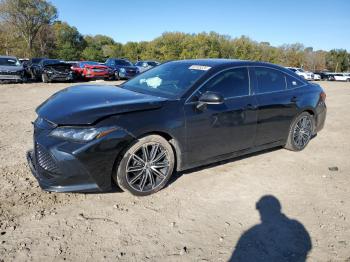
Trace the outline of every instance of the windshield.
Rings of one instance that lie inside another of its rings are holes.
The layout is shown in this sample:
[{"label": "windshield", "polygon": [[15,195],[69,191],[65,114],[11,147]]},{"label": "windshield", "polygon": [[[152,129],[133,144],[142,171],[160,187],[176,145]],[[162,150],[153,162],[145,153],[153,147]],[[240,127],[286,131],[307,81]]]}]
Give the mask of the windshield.
[{"label": "windshield", "polygon": [[115,60],[116,65],[127,66],[132,66],[134,65],[130,62],[126,60]]},{"label": "windshield", "polygon": [[43,60],[43,58],[34,58],[32,59],[31,60],[32,65],[33,64],[37,64]]},{"label": "windshield", "polygon": [[155,62],[150,61],[152,62],[147,62],[148,64],[149,65],[154,67],[157,66],[157,63]]},{"label": "windshield", "polygon": [[0,58],[0,66],[20,66],[20,62],[15,58]]},{"label": "windshield", "polygon": [[53,59],[51,60],[43,60],[42,63],[43,65],[47,65],[61,63],[61,62],[62,61]]},{"label": "windshield", "polygon": [[142,74],[135,77],[122,85],[122,88],[137,92],[144,93],[157,96],[169,98],[178,98],[189,88],[203,75],[211,68],[204,66],[193,65],[189,63],[177,62],[170,62],[151,69]]},{"label": "windshield", "polygon": [[299,68],[298,67],[298,71],[301,72],[305,72],[303,69]]},{"label": "windshield", "polygon": [[99,65],[99,63],[98,62],[90,61],[83,61],[85,62],[81,62],[80,65],[82,67],[86,65]]}]

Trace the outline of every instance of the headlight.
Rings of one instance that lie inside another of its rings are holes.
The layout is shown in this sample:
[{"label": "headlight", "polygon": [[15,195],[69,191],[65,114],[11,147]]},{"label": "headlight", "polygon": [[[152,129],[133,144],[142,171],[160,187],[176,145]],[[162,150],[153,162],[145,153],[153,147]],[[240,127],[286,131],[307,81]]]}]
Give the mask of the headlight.
[{"label": "headlight", "polygon": [[123,73],[127,72],[126,71],[125,68],[120,68],[120,72]]},{"label": "headlight", "polygon": [[58,127],[51,132],[50,135],[51,136],[68,140],[72,140],[76,141],[85,142],[90,141],[96,138],[99,138],[105,136],[114,131],[118,129],[117,127],[108,127],[94,128],[72,127]]}]

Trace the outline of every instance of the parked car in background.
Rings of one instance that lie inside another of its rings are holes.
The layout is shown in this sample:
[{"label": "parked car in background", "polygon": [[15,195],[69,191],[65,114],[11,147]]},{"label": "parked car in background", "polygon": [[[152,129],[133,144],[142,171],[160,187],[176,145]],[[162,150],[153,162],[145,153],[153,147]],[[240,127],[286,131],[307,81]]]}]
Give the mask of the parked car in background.
[{"label": "parked car in background", "polygon": [[321,79],[321,78],[320,74],[319,74],[315,72],[313,72],[313,80],[316,81],[320,81]]},{"label": "parked car in background", "polygon": [[43,189],[57,192],[88,191],[106,191],[112,188],[112,178],[122,189],[139,196],[145,196],[156,192],[166,185],[174,171],[180,171],[250,153],[280,146],[293,151],[302,151],[324,126],[327,111],[325,101],[326,95],[319,85],[309,83],[301,77],[282,67],[267,63],[235,60],[204,59],[202,60],[184,60],[165,63],[149,70],[124,83],[119,87],[98,85],[87,88],[83,86],[75,86],[62,90],[49,98],[36,109],[38,116],[34,123],[34,150],[27,153],[29,166]]},{"label": "parked car in background", "polygon": [[104,63],[108,66],[108,67],[112,69],[114,74],[114,78],[117,80],[124,79],[129,79],[135,76],[140,73],[138,67],[134,66],[130,61],[126,59],[110,58]]},{"label": "parked car in background", "polygon": [[343,73],[335,73],[331,74],[333,75],[335,81],[343,81],[350,82],[350,76],[347,75]]},{"label": "parked car in background", "polygon": [[76,76],[85,80],[103,79],[107,80],[114,76],[114,71],[107,66],[105,65],[101,65],[100,63],[92,61],[82,61],[75,64],[71,67],[72,71],[75,72]]},{"label": "parked car in background", "polygon": [[40,80],[45,83],[47,83],[53,81],[72,81],[76,78],[75,77],[71,69],[71,65],[59,60],[55,59],[42,59],[37,65],[33,71],[34,77],[36,79]]},{"label": "parked car in background", "polygon": [[12,56],[0,56],[0,82],[10,82],[8,81],[15,82],[23,82],[25,79],[25,74],[24,69],[20,62],[16,57]]},{"label": "parked car in background", "polygon": [[285,67],[288,69],[292,71],[298,75],[304,78],[305,80],[312,81],[314,77],[314,74],[311,72],[305,71],[301,68],[291,67]]},{"label": "parked car in background", "polygon": [[154,67],[159,65],[160,63],[156,61],[137,61],[135,64],[136,68],[137,66],[140,72],[141,73],[150,69]]},{"label": "parked car in background", "polygon": [[25,58],[22,58],[18,59],[22,66],[25,67],[27,64],[28,66],[28,64],[30,60],[31,59]]},{"label": "parked car in background", "polygon": [[36,74],[37,76],[37,71],[39,66],[38,64],[44,59],[48,59],[46,58],[33,58],[29,60],[25,69],[27,75],[33,80],[38,80]]},{"label": "parked car in background", "polygon": [[334,79],[332,75],[328,72],[321,71],[323,72],[317,71],[319,72],[315,72],[319,75],[320,75],[321,80],[324,81],[333,81]]}]

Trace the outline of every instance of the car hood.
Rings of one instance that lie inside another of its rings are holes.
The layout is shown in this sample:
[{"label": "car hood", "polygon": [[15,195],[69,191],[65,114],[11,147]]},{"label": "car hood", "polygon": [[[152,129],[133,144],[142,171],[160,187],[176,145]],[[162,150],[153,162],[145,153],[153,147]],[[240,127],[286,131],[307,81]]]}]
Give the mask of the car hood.
[{"label": "car hood", "polygon": [[38,107],[36,111],[39,116],[52,122],[58,125],[88,125],[93,124],[100,119],[108,116],[123,113],[160,108],[165,100],[167,99],[138,93],[120,88],[115,86],[82,85],[78,86],[74,86],[61,90],[52,96]]},{"label": "car hood", "polygon": [[123,68],[127,70],[129,69],[136,70],[139,68],[135,66],[117,66],[117,68]]},{"label": "car hood", "polygon": [[103,65],[85,65],[85,68],[94,69],[108,69],[108,67]]},{"label": "car hood", "polygon": [[0,72],[4,72],[5,70],[5,72],[9,71],[10,72],[15,72],[23,70],[23,66],[0,66]]},{"label": "car hood", "polygon": [[67,68],[71,68],[71,65],[70,64],[62,63],[56,63],[54,64],[49,64],[42,66],[45,68],[61,68],[59,67],[63,68],[61,67]]}]

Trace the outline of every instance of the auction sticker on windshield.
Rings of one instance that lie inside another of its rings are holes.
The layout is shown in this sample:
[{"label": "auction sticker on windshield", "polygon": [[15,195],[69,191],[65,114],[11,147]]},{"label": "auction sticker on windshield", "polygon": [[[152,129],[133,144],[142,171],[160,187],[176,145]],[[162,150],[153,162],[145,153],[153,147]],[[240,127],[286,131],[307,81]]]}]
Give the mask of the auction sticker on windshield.
[{"label": "auction sticker on windshield", "polygon": [[208,66],[195,65],[193,65],[189,67],[189,69],[196,70],[208,71],[208,70],[212,68]]}]

